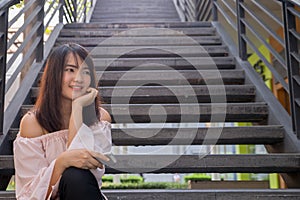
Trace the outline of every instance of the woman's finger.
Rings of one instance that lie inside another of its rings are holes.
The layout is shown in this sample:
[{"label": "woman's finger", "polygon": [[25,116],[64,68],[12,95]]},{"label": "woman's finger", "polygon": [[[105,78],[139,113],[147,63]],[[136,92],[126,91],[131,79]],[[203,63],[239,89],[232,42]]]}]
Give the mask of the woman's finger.
[{"label": "woman's finger", "polygon": [[103,166],[102,162],[98,162],[101,160],[97,160],[95,157],[91,157],[90,161],[90,165],[91,163],[95,168],[100,167],[98,168],[103,168]]},{"label": "woman's finger", "polygon": [[101,153],[93,151],[90,151],[90,153],[95,159],[96,157],[96,159],[101,161],[101,160],[105,162],[109,162],[110,160],[108,157]]},{"label": "woman's finger", "polygon": [[94,159],[96,162],[92,162],[94,161],[92,159],[87,165],[88,168],[91,169],[95,169],[99,167],[99,168],[103,168],[103,167],[102,163],[100,163]]}]

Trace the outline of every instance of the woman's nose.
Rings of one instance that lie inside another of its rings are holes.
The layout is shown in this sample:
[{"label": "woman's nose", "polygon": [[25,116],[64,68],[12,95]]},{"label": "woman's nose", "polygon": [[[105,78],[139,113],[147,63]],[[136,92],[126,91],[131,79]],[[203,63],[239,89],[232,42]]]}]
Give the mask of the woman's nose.
[{"label": "woman's nose", "polygon": [[73,79],[77,82],[82,82],[83,80],[82,73],[79,71],[78,70],[75,76],[75,79]]}]

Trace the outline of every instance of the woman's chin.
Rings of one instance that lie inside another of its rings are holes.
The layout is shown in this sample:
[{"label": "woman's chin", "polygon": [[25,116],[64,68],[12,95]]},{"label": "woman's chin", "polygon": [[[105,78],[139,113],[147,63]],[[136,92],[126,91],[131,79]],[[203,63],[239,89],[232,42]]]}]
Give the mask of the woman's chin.
[{"label": "woman's chin", "polygon": [[74,100],[84,95],[82,94],[73,94],[72,96],[72,100]]}]

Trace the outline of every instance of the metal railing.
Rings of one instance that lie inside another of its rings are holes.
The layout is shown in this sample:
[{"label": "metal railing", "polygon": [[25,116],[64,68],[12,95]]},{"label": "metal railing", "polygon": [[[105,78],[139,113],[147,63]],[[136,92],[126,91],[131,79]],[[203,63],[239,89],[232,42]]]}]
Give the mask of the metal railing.
[{"label": "metal railing", "polygon": [[298,20],[300,20],[300,12],[294,8],[300,8],[300,1],[292,1],[283,1],[282,4],[284,16],[284,27],[286,50],[285,52],[288,75],[289,91],[291,106],[293,129],[296,133],[298,138],[300,138],[300,70],[299,66],[300,62],[299,47],[298,47],[300,39],[300,34],[298,29],[297,31],[296,22]]},{"label": "metal railing", "polygon": [[[300,0],[236,0],[201,0],[197,1],[191,0],[176,0],[177,8],[185,17],[184,21],[209,21],[209,20],[227,23],[232,31],[230,33],[235,41],[239,51],[239,57],[244,61],[248,60],[249,55],[255,53],[268,69],[271,73],[276,83],[280,84],[289,95],[291,115],[292,118],[293,130],[300,139],[300,70],[299,68],[300,58],[298,46],[300,41],[300,28],[296,26],[300,23]],[[261,45],[265,47],[271,56],[270,60],[263,54],[259,48]],[[211,16],[211,18],[199,20],[196,16]],[[204,2],[212,7],[206,7],[198,8],[197,5],[204,5]]]},{"label": "metal railing", "polygon": [[[28,0],[24,1],[16,0],[2,0],[0,4],[0,60],[1,58],[0,67],[1,85],[0,89],[1,101],[0,132],[5,135],[17,114],[20,106],[27,95],[25,91],[29,91],[31,86],[36,78],[38,69],[41,69],[47,57],[50,52],[59,33],[64,24],[76,22],[88,22],[89,11],[91,12],[96,0]],[[11,88],[20,73],[23,80],[31,80],[25,84],[21,83],[20,87],[16,94],[22,97],[12,98],[12,100],[4,112],[4,97]],[[23,21],[20,27],[16,27],[8,39],[8,33],[19,20]],[[7,60],[7,54],[12,47],[17,47],[11,57]],[[19,11],[9,21],[8,17],[12,9]],[[6,74],[9,70],[13,71],[9,79],[5,80]],[[18,3],[18,8],[12,6]],[[20,44],[19,38],[24,38]],[[19,45],[13,45],[17,43]],[[26,73],[27,71],[32,73]]]},{"label": "metal railing", "polygon": [[10,7],[11,6],[19,2],[18,0],[10,1],[12,0],[2,0],[0,3],[0,79],[0,98],[1,96],[0,104],[1,102],[0,109],[0,113],[1,111],[0,118],[0,130],[2,133],[3,127],[3,123],[4,117],[3,112],[4,114],[5,89],[6,75],[7,67],[6,63],[7,57],[7,38],[9,25],[8,24],[8,11]]},{"label": "metal railing", "polygon": [[210,19],[211,19],[212,12],[211,5],[212,7],[212,3],[211,1],[197,0],[176,0],[176,4],[179,12],[180,12],[181,16],[183,16],[185,22],[186,21],[207,21]]}]

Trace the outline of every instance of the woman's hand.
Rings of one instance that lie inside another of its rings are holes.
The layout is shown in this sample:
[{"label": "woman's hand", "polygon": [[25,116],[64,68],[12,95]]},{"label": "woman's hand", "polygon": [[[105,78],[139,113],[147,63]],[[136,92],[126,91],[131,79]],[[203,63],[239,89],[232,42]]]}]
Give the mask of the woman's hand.
[{"label": "woman's hand", "polygon": [[109,161],[109,158],[102,154],[90,151],[86,149],[72,149],[74,150],[69,150],[62,153],[57,159],[56,164],[60,166],[64,169],[63,170],[71,166],[83,169],[94,169],[99,168],[103,169],[103,164],[96,159],[95,157],[99,158],[104,161]]},{"label": "woman's hand", "polygon": [[69,122],[69,130],[67,146],[68,147],[71,143],[77,132],[81,126],[83,122],[82,111],[83,111],[83,107],[87,106],[94,102],[96,97],[98,93],[98,90],[90,87],[90,88],[87,89],[87,93],[73,100],[72,105],[72,111],[71,116]]},{"label": "woman's hand", "polygon": [[91,87],[87,89],[86,94],[83,95],[73,100],[73,104],[78,105],[84,107],[89,105],[94,102],[94,101],[98,94],[98,90],[94,88],[91,88]]}]

